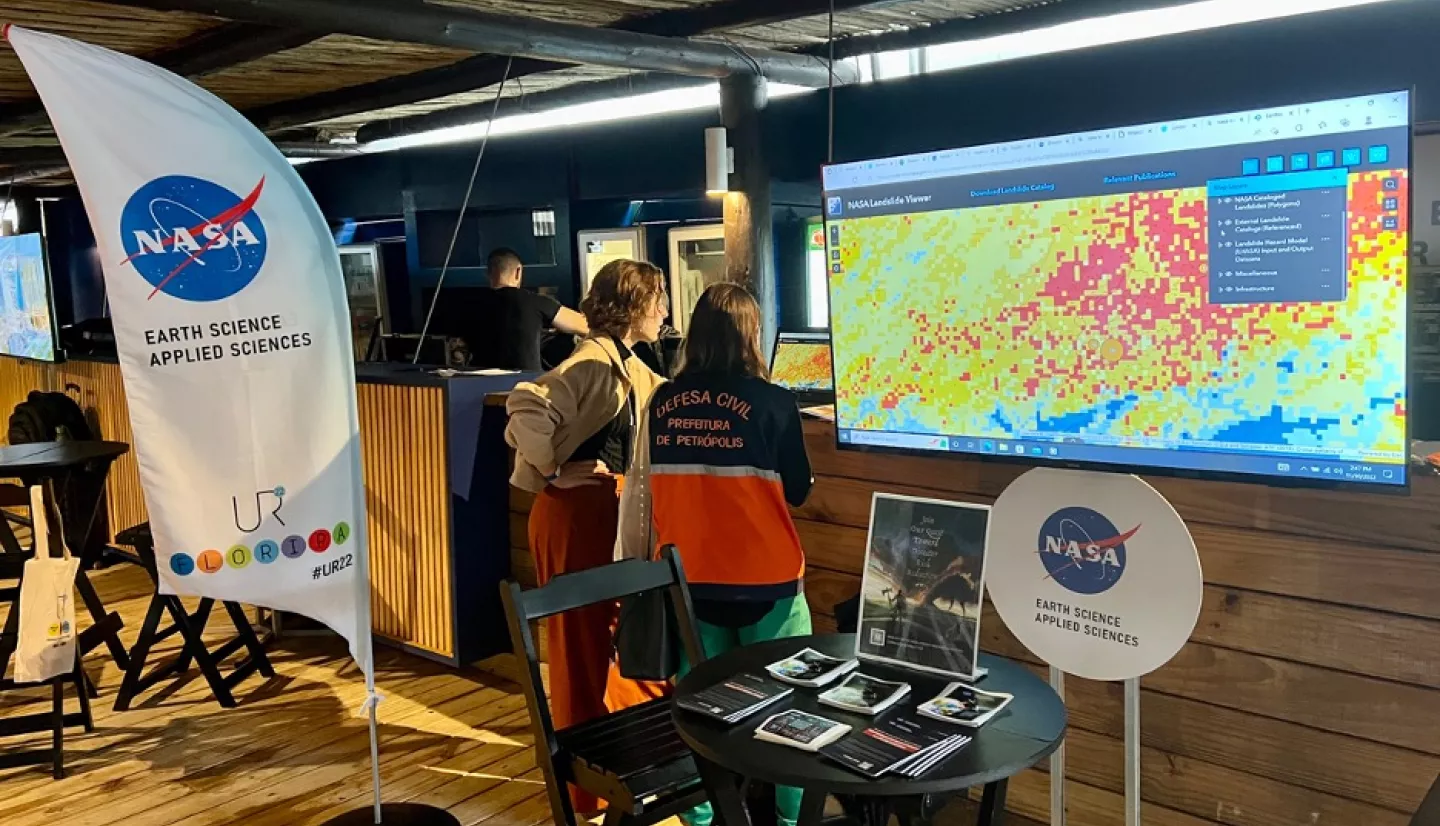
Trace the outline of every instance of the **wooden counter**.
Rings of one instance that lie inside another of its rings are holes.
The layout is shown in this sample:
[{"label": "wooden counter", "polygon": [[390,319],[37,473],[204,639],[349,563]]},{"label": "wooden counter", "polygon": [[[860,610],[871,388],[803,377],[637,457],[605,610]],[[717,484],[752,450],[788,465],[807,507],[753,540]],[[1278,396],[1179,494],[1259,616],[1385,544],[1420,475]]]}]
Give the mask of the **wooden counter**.
[{"label": "wooden counter", "polygon": [[[1206,586],[1202,615],[1190,642],[1170,664],[1142,681],[1144,819],[1147,826],[1405,826],[1440,770],[1440,479],[1417,479],[1411,497],[1275,489],[1239,484],[1151,478],[1186,520],[1200,550]],[[1024,468],[955,459],[898,458],[835,450],[832,426],[808,421],[807,441],[817,483],[806,506],[794,512],[810,565],[805,588],[819,628],[834,628],[833,606],[858,591],[870,497],[875,490],[990,503]],[[1071,715],[1067,767],[1070,826],[1116,826],[1123,823],[1123,686],[1068,678],[1066,699]],[[1010,811],[1048,823],[1048,779],[1041,768],[1019,775],[1010,787]],[[1042,668],[987,605],[981,627],[984,649]],[[511,490],[512,569],[521,577],[534,577],[524,526],[530,497]]]},{"label": "wooden counter", "polygon": [[[379,639],[455,665],[493,653],[493,645],[508,647],[494,583],[508,574],[505,504],[508,457],[502,442],[504,408],[478,409],[486,404],[485,394],[458,390],[449,381],[418,372],[361,365],[357,388],[370,539],[373,629]],[[67,391],[79,402],[103,438],[134,443],[118,363],[84,361],[49,364],[0,357],[0,410],[6,416],[32,390]],[[115,463],[108,480],[104,515],[107,536],[148,519],[134,450]],[[467,437],[451,431],[458,425],[483,433],[477,441],[472,433],[460,445],[464,454],[473,442],[474,472],[454,475],[452,441]],[[474,589],[494,599],[456,599],[456,592]]]}]

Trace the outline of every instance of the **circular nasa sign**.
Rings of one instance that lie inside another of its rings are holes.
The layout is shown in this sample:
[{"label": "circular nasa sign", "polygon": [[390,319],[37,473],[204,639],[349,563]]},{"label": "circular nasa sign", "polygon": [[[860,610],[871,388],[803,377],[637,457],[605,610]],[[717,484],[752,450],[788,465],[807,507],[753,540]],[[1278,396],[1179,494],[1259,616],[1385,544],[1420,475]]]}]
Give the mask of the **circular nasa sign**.
[{"label": "circular nasa sign", "polygon": [[1203,595],[1201,568],[1192,536],[1172,506],[1146,482],[1131,475],[1039,468],[1029,471],[1007,487],[992,508],[987,536],[985,581],[990,600],[1014,636],[1041,659],[1071,674],[1092,679],[1117,681],[1145,675],[1167,663],[1187,641],[1198,619]]},{"label": "circular nasa sign", "polygon": [[120,216],[120,233],[126,261],[152,286],[151,298],[160,293],[184,300],[205,302],[225,299],[238,293],[252,282],[264,264],[267,248],[267,232],[255,208],[265,184],[262,177],[244,197],[212,182],[190,176],[174,175],[158,178],[143,185],[129,198]]}]

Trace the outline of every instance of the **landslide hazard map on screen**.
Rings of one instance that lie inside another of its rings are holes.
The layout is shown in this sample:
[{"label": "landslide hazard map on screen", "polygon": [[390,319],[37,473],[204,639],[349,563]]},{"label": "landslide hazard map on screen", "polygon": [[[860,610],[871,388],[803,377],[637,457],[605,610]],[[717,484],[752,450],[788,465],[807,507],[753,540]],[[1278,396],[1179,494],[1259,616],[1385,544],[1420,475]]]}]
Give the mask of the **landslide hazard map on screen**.
[{"label": "landslide hazard map on screen", "polygon": [[839,439],[861,445],[1398,485],[1404,484],[1406,450],[1406,268],[1409,179],[1409,100],[1403,92],[827,167],[825,206]]}]

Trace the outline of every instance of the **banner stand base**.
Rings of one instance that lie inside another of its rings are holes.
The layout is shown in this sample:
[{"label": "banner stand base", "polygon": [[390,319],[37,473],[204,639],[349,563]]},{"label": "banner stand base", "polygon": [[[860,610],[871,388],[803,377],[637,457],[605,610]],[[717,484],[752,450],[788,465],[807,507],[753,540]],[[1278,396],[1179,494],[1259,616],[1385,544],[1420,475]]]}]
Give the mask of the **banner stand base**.
[{"label": "banner stand base", "polygon": [[[382,823],[386,826],[460,826],[460,821],[445,810],[420,804],[404,803],[382,805]],[[364,806],[341,815],[326,822],[325,826],[375,826],[374,809],[370,806]]]}]

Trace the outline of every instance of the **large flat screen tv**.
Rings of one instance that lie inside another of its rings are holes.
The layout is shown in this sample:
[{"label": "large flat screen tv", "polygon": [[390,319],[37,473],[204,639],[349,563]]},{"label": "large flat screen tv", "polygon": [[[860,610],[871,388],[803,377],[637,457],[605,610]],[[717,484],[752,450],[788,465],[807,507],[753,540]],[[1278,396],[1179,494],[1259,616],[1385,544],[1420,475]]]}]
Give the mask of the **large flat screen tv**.
[{"label": "large flat screen tv", "polygon": [[50,361],[56,360],[56,342],[53,312],[44,258],[42,236],[38,234],[23,234],[14,236],[0,236],[0,354]]},{"label": "large flat screen tv", "polygon": [[1306,484],[1404,487],[1407,483],[1407,263],[1410,179],[1410,94],[1399,91],[830,166],[823,173],[838,442],[844,448],[978,455],[1039,463]]}]

